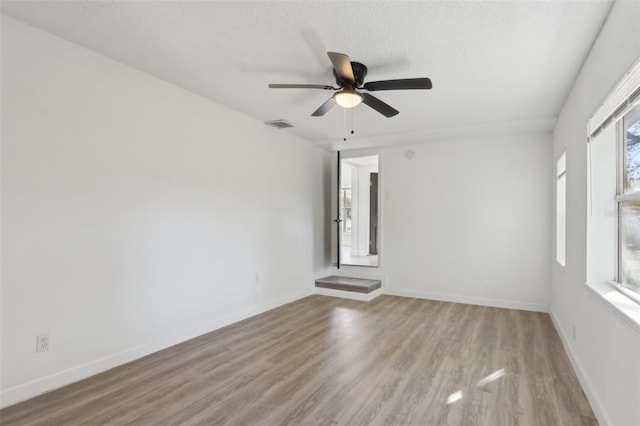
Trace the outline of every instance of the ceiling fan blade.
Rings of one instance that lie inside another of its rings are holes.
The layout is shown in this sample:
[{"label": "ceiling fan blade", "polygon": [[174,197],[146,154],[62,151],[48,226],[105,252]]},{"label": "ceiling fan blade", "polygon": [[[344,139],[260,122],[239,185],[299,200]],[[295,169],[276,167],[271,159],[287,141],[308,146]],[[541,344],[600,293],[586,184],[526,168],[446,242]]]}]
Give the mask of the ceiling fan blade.
[{"label": "ceiling fan blade", "polygon": [[334,107],[336,103],[333,98],[334,97],[331,97],[325,102],[315,111],[310,115],[315,116],[321,116],[325,115],[328,111]]},{"label": "ceiling fan blade", "polygon": [[269,84],[268,87],[271,88],[304,88],[313,89],[334,90],[339,90],[331,86],[325,85],[300,84]]},{"label": "ceiling fan blade", "polygon": [[364,84],[363,89],[370,91],[389,90],[398,90],[421,89],[432,89],[432,81],[428,78],[414,78],[412,79],[406,79],[388,80],[368,82]]},{"label": "ceiling fan blade", "polygon": [[396,115],[400,112],[389,105],[377,98],[367,93],[363,93],[363,100],[362,102],[378,112],[382,114],[386,117],[391,117]]},{"label": "ceiling fan blade", "polygon": [[352,67],[350,59],[348,55],[339,53],[331,52],[326,53],[329,57],[338,76],[343,80],[350,82],[355,82],[355,78]]}]

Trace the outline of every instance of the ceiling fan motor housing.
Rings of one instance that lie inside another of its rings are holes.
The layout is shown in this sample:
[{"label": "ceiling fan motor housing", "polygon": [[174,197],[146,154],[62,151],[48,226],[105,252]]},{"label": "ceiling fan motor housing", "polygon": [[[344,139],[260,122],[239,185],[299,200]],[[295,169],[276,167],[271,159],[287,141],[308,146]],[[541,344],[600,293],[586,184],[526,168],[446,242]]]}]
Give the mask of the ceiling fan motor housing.
[{"label": "ceiling fan motor housing", "polygon": [[335,69],[333,69],[333,73],[335,77],[337,83],[339,87],[360,87],[364,84],[364,80],[367,74],[367,68],[364,64],[357,62],[351,62],[353,73],[355,80],[355,85],[350,81],[346,81],[339,76],[338,75]]}]

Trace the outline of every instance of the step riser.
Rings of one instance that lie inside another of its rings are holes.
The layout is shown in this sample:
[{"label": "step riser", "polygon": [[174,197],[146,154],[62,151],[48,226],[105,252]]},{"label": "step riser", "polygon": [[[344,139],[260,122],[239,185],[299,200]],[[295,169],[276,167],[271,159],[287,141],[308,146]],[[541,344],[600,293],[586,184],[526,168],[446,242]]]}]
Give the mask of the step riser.
[{"label": "step riser", "polygon": [[383,294],[383,290],[381,288],[370,293],[366,294],[365,293],[349,292],[316,287],[314,293],[318,295],[334,297],[345,299],[367,302],[371,301],[380,295]]},{"label": "step riser", "polygon": [[330,284],[320,283],[316,282],[316,287],[344,291],[362,293],[367,294],[372,292],[376,290],[382,286],[380,285],[374,288],[368,287],[363,287],[346,284]]},{"label": "step riser", "polygon": [[315,284],[316,288],[322,288],[339,291],[356,293],[369,294],[381,288],[381,281],[372,279],[364,279],[348,277],[329,276],[324,278],[316,279]]}]

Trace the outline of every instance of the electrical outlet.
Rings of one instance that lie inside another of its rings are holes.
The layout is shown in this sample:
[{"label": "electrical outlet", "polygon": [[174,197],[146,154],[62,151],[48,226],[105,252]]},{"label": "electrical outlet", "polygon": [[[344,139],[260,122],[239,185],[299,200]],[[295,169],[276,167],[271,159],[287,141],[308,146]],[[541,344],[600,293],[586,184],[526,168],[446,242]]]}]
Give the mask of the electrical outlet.
[{"label": "electrical outlet", "polygon": [[49,349],[49,335],[47,334],[37,335],[37,341],[36,352],[41,352],[48,351]]}]

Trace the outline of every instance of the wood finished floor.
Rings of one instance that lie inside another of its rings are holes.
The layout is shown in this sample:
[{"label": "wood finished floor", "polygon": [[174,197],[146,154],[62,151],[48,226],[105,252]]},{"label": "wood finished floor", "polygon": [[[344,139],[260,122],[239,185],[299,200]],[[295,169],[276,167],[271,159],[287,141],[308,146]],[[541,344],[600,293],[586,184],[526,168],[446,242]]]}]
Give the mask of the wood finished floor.
[{"label": "wood finished floor", "polygon": [[218,424],[243,425],[492,425],[597,425],[548,314],[388,296],[381,296],[369,303],[321,296],[311,296],[151,355],[93,377],[0,411],[2,425],[173,425]]}]

